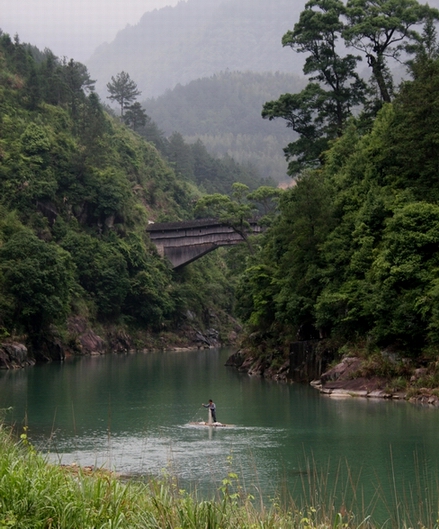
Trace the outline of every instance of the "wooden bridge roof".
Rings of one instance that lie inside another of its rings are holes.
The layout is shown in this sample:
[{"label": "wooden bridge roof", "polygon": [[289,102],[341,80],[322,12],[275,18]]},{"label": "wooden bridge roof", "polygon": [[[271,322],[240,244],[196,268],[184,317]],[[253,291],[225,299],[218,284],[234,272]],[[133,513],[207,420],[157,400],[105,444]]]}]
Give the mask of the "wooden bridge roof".
[{"label": "wooden bridge roof", "polygon": [[149,224],[146,229],[148,231],[158,231],[169,230],[186,229],[216,225],[223,224],[216,219],[196,219],[198,220],[181,221],[158,223]]},{"label": "wooden bridge roof", "polygon": [[[146,231],[150,232],[172,230],[186,229],[199,228],[213,226],[225,226],[229,224],[220,221],[217,219],[209,218],[207,219],[200,219],[184,221],[180,221],[161,223],[152,223],[147,226]],[[257,224],[257,219],[252,219],[248,221],[251,224]]]}]

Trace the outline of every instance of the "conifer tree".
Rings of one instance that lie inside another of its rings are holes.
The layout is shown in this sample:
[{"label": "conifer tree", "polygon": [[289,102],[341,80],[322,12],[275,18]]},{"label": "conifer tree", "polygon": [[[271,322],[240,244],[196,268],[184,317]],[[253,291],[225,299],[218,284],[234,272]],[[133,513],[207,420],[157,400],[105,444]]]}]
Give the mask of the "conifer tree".
[{"label": "conifer tree", "polygon": [[127,111],[124,116],[124,122],[129,126],[135,131],[139,129],[140,127],[144,127],[146,124],[148,116],[147,116],[145,111],[139,102],[136,102],[131,105],[126,107]]},{"label": "conifer tree", "polygon": [[366,85],[359,77],[356,70],[360,58],[351,54],[340,55],[339,51],[344,25],[343,19],[346,9],[341,0],[309,0],[306,5],[292,31],[288,31],[283,37],[282,44],[290,47],[295,51],[308,54],[303,70],[306,75],[310,75],[310,83],[298,94],[284,94],[276,101],[267,102],[263,107],[262,116],[271,120],[280,117],[287,120],[287,125],[299,134],[299,138],[284,149],[285,154],[289,162],[289,174],[293,176],[305,168],[318,165],[321,161],[321,153],[327,150],[329,142],[342,134],[346,123],[352,113],[352,108],[364,103]]},{"label": "conifer tree", "polygon": [[121,112],[121,116],[123,119],[124,111],[141,93],[137,88],[137,84],[131,79],[128,73],[123,71],[115,76],[111,76],[111,82],[107,83],[107,88],[110,94],[108,97],[111,101],[115,101],[120,104]]}]

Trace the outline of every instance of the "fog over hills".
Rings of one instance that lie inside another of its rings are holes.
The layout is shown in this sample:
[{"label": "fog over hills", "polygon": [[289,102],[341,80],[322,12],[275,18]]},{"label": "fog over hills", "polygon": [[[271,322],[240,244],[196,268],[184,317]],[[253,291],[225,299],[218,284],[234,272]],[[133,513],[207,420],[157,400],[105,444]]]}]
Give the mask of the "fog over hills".
[{"label": "fog over hills", "polygon": [[[281,42],[283,36],[298,20],[307,0],[183,0],[176,5],[145,13],[137,25],[127,27],[118,33],[113,42],[102,45],[97,49],[87,64],[92,77],[97,80],[97,88],[103,99],[107,97],[106,84],[117,72],[126,71],[137,84],[147,112],[167,135],[177,130],[189,143],[201,139],[209,152],[217,156],[229,155],[241,163],[252,162],[264,177],[269,177],[279,181],[285,178],[286,166],[282,148],[295,137],[290,129],[286,130],[284,121],[265,123],[260,116],[263,103],[286,92],[298,92],[303,86],[302,67],[306,54],[295,53],[289,47],[283,48]],[[396,66],[405,74],[405,66],[390,63],[391,68]],[[279,78],[267,76],[268,72],[279,72]],[[364,76],[371,75],[363,61]],[[431,4],[438,5],[439,0],[432,0]],[[261,73],[263,77],[251,77]]]},{"label": "fog over hills", "polygon": [[163,132],[168,136],[178,130],[187,142],[194,143],[200,139],[212,155],[220,157],[227,155],[243,165],[249,163],[258,169],[261,176],[279,182],[288,180],[287,167],[282,148],[296,137],[291,129],[287,129],[283,120],[270,121],[262,119],[261,114],[262,107],[265,102],[276,98],[282,93],[299,91],[303,88],[305,80],[303,76],[283,73],[223,72],[209,77],[194,80],[185,85],[178,85],[172,90],[168,90],[161,96],[143,101],[142,106]]},{"label": "fog over hills", "polygon": [[292,29],[304,5],[305,0],[189,0],[180,2],[174,7],[168,7],[145,13],[137,25],[128,27],[118,33],[113,42],[101,45],[87,63],[91,76],[98,80],[98,89],[104,96],[106,84],[112,76],[123,70],[129,73],[142,91],[142,97],[147,98],[157,96],[179,83],[183,84],[195,79],[212,75],[221,71],[240,71],[300,73],[304,58],[281,46],[281,38],[288,29]]}]

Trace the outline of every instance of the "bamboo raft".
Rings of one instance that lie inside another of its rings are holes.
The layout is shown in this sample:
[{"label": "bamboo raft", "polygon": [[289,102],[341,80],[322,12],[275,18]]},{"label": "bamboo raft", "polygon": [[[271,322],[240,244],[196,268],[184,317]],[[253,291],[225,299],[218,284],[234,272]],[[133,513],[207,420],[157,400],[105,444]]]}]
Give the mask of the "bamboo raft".
[{"label": "bamboo raft", "polygon": [[218,422],[209,422],[201,421],[199,422],[190,422],[189,425],[193,426],[212,427],[230,427],[234,425],[231,425]]}]

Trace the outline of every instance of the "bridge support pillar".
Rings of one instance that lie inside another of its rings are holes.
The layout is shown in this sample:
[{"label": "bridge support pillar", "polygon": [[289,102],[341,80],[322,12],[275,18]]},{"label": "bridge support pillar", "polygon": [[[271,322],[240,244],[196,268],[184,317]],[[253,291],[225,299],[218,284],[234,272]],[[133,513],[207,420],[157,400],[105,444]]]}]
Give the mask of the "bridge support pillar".
[{"label": "bridge support pillar", "polygon": [[196,245],[169,247],[163,248],[164,255],[169,259],[172,264],[174,269],[178,269],[190,263],[212,251],[218,248],[218,245],[210,243]]}]

